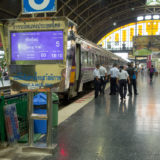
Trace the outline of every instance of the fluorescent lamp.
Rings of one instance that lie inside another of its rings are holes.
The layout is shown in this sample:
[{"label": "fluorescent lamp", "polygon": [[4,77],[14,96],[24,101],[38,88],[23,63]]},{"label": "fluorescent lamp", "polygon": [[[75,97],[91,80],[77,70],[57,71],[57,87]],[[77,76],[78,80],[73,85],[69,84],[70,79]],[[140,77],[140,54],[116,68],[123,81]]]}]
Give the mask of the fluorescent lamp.
[{"label": "fluorescent lamp", "polygon": [[144,19],[144,17],[143,16],[139,16],[138,18],[137,16],[137,21],[140,21]]},{"label": "fluorescent lamp", "polygon": [[159,15],[153,15],[153,19],[159,19],[160,17]]},{"label": "fluorescent lamp", "polygon": [[151,19],[151,15],[149,15],[145,16],[146,21],[147,20],[150,20]]},{"label": "fluorescent lamp", "polygon": [[3,54],[4,56],[4,51],[0,51],[0,54]]}]

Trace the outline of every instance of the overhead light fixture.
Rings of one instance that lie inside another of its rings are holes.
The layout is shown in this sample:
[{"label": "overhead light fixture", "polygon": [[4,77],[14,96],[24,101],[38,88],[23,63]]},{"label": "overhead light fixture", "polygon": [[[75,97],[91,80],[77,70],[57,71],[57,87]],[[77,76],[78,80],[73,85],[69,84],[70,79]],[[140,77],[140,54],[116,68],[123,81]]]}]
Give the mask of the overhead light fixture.
[{"label": "overhead light fixture", "polygon": [[137,16],[137,21],[140,21],[144,19],[144,17],[143,16],[139,16],[138,18]]},{"label": "overhead light fixture", "polygon": [[159,19],[160,17],[159,15],[153,15],[153,19]]},{"label": "overhead light fixture", "polygon": [[145,16],[146,21],[147,20],[150,20],[151,19],[151,15],[149,15]]},{"label": "overhead light fixture", "polygon": [[118,24],[115,22],[112,24],[115,26]]}]

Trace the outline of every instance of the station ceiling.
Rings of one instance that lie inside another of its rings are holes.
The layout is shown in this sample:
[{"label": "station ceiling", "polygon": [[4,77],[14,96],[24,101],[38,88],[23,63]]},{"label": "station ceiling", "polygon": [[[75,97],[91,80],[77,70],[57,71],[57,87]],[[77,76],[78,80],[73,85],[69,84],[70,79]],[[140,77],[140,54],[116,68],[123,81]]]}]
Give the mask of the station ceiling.
[{"label": "station ceiling", "polygon": [[[160,11],[160,7],[149,7],[145,5],[146,0],[57,0],[57,12],[55,13],[49,13],[48,16],[65,16],[72,20],[78,24],[78,33],[88,39],[92,41],[97,42],[106,34],[112,30],[116,28],[129,23],[130,22],[134,22],[136,21],[136,17],[143,14],[152,14],[159,13]],[[3,20],[11,18],[15,18],[19,16],[21,16],[21,1],[19,0],[0,0],[0,19]],[[116,26],[113,25],[113,23],[116,23]]]}]

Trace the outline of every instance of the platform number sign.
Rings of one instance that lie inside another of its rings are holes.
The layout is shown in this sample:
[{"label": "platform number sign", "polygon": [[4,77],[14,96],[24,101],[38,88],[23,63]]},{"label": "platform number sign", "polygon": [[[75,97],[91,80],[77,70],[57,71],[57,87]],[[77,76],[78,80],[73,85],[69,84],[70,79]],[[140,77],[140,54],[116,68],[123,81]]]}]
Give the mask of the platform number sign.
[{"label": "platform number sign", "polygon": [[40,12],[38,13],[47,12],[56,12],[57,0],[22,0],[22,4],[23,12],[24,14],[31,13],[36,13]]}]

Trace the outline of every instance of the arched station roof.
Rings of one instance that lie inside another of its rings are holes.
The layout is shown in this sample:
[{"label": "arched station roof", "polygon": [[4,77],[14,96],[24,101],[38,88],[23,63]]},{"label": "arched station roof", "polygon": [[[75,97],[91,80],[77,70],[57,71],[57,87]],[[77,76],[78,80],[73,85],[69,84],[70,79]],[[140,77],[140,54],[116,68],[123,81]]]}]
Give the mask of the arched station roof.
[{"label": "arched station roof", "polygon": [[[78,33],[86,38],[95,42],[97,42],[107,33],[116,28],[129,23],[131,22],[135,22],[137,16],[138,16],[142,14],[150,14],[159,13],[160,9],[160,6],[156,7],[150,7],[146,6],[146,0],[57,0],[57,12],[55,13],[50,13],[47,15],[54,16],[65,16],[74,21],[78,24]],[[0,3],[0,19],[16,18],[16,17],[20,15],[21,9],[21,0],[1,0]],[[114,22],[116,22],[117,26],[113,26]]]}]

